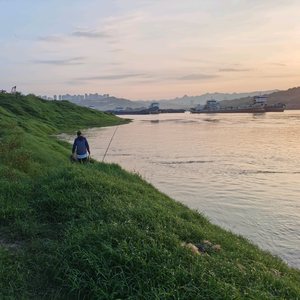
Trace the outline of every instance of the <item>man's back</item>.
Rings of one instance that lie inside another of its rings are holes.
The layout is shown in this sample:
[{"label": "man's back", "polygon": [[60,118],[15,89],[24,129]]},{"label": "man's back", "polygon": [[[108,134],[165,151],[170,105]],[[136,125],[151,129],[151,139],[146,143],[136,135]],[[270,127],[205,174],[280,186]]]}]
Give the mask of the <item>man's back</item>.
[{"label": "man's back", "polygon": [[76,146],[77,148],[77,154],[79,155],[83,155],[87,153],[87,149],[89,148],[86,138],[82,136],[80,136],[75,139],[73,147],[73,151],[75,151]]}]

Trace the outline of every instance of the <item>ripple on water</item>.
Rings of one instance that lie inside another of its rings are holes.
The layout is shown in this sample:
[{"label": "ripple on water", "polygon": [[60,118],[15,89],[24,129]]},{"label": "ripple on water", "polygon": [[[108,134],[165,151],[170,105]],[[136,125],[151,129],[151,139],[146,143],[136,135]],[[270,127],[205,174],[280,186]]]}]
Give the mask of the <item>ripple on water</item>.
[{"label": "ripple on water", "polygon": [[[192,208],[204,213],[212,222],[236,233],[244,235],[260,247],[278,255],[291,265],[300,268],[300,203],[299,199],[300,165],[299,147],[300,143],[300,111],[287,111],[282,113],[251,115],[253,114],[230,114],[213,116],[189,114],[167,114],[143,116],[132,116],[133,122],[124,126],[119,126],[106,156],[106,161],[117,163],[129,171],[137,172],[159,189],[173,198],[186,204]],[[101,160],[115,129],[115,127],[87,130],[88,139],[94,158]],[[65,136],[64,139],[72,141],[74,137]]]}]

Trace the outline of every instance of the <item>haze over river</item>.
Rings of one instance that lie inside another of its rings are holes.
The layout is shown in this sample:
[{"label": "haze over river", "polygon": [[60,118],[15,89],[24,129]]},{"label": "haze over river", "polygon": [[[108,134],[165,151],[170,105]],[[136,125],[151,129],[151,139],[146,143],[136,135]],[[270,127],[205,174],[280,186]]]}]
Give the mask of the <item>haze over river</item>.
[{"label": "haze over river", "polygon": [[[204,213],[213,223],[233,232],[243,235],[261,248],[279,256],[292,266],[300,269],[300,111],[285,111],[284,113],[242,114],[173,114],[123,116],[134,119],[132,123],[118,127],[104,161],[117,163],[127,170],[137,172],[145,179],[170,197]],[[95,128],[84,131],[90,145],[93,158],[101,161],[108,145],[117,127],[107,128]]]}]

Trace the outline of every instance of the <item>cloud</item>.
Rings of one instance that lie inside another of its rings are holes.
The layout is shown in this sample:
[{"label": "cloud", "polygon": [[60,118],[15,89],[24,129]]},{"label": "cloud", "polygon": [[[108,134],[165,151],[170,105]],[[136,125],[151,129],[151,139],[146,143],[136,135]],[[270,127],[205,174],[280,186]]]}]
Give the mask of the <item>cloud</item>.
[{"label": "cloud", "polygon": [[112,63],[106,63],[109,65],[122,65],[125,63],[114,62],[110,62]]},{"label": "cloud", "polygon": [[85,63],[81,61],[86,59],[86,57],[76,57],[74,58],[62,60],[38,60],[32,61],[36,64],[42,64],[59,65],[80,65]]},{"label": "cloud", "polygon": [[44,42],[63,42],[65,39],[65,35],[59,34],[54,34],[50,36],[40,36],[36,39],[39,41]]},{"label": "cloud", "polygon": [[36,39],[41,42],[62,42],[66,41],[67,38],[70,39],[70,37],[91,38],[93,39],[102,38],[112,38],[112,36],[103,30],[99,29],[90,29],[87,27],[75,27],[75,31],[71,33],[65,34],[55,34],[48,36],[40,36]]},{"label": "cloud", "polygon": [[176,79],[180,80],[194,80],[209,79],[219,77],[218,75],[202,74],[191,74],[189,75],[184,76]]},{"label": "cloud", "polygon": [[120,42],[120,40],[112,40],[114,41],[110,41],[107,43],[112,44],[116,44]]},{"label": "cloud", "polygon": [[89,28],[88,27],[84,27],[76,26],[75,29],[78,30],[82,31],[83,30],[88,30]]},{"label": "cloud", "polygon": [[125,50],[122,49],[114,49],[112,50],[107,51],[109,52],[121,52]]},{"label": "cloud", "polygon": [[215,63],[215,62],[205,59],[189,58],[181,58],[183,59],[179,59],[182,61],[194,63],[196,62],[197,63],[213,63],[211,62]]},{"label": "cloud", "polygon": [[270,63],[270,65],[281,66],[286,66],[286,64],[280,63]]},{"label": "cloud", "polygon": [[299,77],[299,75],[297,74],[281,74],[277,75],[271,75],[259,76],[259,78],[290,78]]},{"label": "cloud", "polygon": [[118,75],[112,75],[96,76],[92,77],[78,78],[75,80],[116,80],[129,78],[134,77],[143,77],[147,75],[143,74],[125,74],[121,75],[122,74]]},{"label": "cloud", "polygon": [[85,85],[88,83],[84,81],[68,81],[66,82],[62,82],[62,84],[75,85],[76,86],[81,85]]},{"label": "cloud", "polygon": [[93,38],[107,38],[112,37],[112,36],[108,34],[104,31],[96,29],[91,29],[93,30],[87,29],[80,28],[82,29],[80,30],[74,31],[72,34],[72,36],[78,37]]},{"label": "cloud", "polygon": [[124,16],[110,17],[103,20],[107,25],[106,26],[106,27],[112,29],[123,28],[126,26],[134,25],[142,20],[143,18],[139,13],[135,13],[137,14]]},{"label": "cloud", "polygon": [[162,83],[161,82],[160,80],[142,80],[144,81],[140,81],[134,82],[134,84],[138,84],[141,85],[145,84],[160,83],[158,82]]},{"label": "cloud", "polygon": [[228,69],[224,68],[226,69],[220,69],[219,72],[247,72],[253,70],[251,69],[241,69],[227,68]]}]

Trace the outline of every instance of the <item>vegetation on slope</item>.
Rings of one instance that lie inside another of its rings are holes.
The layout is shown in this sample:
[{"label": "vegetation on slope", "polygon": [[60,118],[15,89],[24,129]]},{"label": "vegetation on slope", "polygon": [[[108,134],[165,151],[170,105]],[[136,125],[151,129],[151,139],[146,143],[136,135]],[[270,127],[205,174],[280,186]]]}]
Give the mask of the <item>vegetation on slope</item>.
[{"label": "vegetation on slope", "polygon": [[0,94],[0,120],[1,124],[10,124],[13,122],[23,128],[25,132],[31,133],[35,135],[57,133],[62,131],[75,130],[78,128],[105,126],[115,125],[124,123],[124,119],[117,118],[112,114],[106,114],[106,113],[84,107],[78,106],[68,101],[50,101],[39,98],[33,95],[29,95],[25,97],[17,93],[17,95],[9,94]]},{"label": "vegetation on slope", "polygon": [[[205,217],[162,194],[136,174],[128,173],[115,164],[70,164],[69,159],[71,146],[48,134],[76,128],[79,121],[67,115],[78,113],[79,108],[69,111],[65,101],[56,112],[56,102],[45,103],[48,111],[36,108],[38,113],[32,111],[34,104],[42,99],[33,97],[20,98],[23,103],[11,109],[7,103],[15,100],[6,95],[0,98],[1,120],[0,163],[0,294],[2,299],[298,299],[300,294],[300,272],[289,267],[278,258],[260,250],[244,238],[226,231],[210,223]],[[101,125],[102,114],[97,123],[92,110],[85,110],[86,121],[82,121],[82,127]],[[110,118],[107,123],[125,122],[113,116],[102,115]],[[60,123],[54,123],[58,115],[64,116]],[[43,111],[44,119],[39,117]]]},{"label": "vegetation on slope", "polygon": [[[267,101],[268,105],[273,105],[278,103],[282,103],[286,105],[286,109],[295,109],[299,110],[300,108],[300,97],[299,95],[300,91],[300,87],[295,87],[287,90],[274,92],[270,94],[267,95]],[[253,97],[245,97],[241,98],[232,100],[226,100],[220,101],[221,106],[223,107],[227,107],[231,106],[235,107],[244,105],[248,105],[253,103]]]}]

